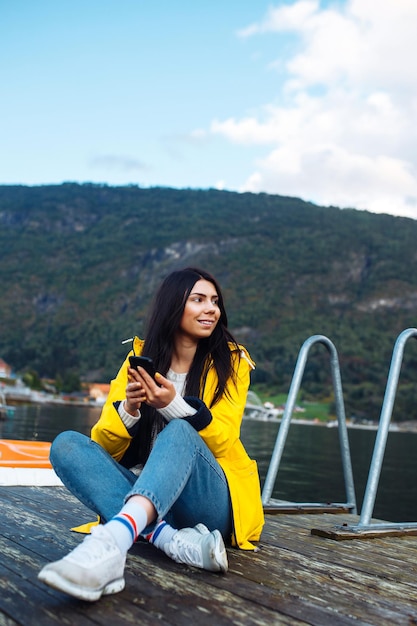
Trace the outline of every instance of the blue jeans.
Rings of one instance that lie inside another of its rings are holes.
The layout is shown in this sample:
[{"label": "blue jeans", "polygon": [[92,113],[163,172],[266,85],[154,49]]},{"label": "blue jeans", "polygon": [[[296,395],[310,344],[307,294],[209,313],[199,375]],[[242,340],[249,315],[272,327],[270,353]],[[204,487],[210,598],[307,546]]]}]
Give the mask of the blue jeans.
[{"label": "blue jeans", "polygon": [[[118,463],[99,445],[79,432],[67,431],[58,435],[51,446],[50,459],[55,471],[69,491],[81,502],[100,516],[103,521],[108,521],[117,514],[130,496],[139,494],[146,497],[154,504],[159,519],[164,519],[174,528],[191,527],[202,521],[210,530],[218,529],[226,541],[230,539],[232,528],[231,502],[227,482],[223,471],[211,452],[197,432],[185,420],[173,419],[159,434],[149,457],[139,477]],[[144,530],[143,534],[150,532],[155,526],[156,520]]]}]

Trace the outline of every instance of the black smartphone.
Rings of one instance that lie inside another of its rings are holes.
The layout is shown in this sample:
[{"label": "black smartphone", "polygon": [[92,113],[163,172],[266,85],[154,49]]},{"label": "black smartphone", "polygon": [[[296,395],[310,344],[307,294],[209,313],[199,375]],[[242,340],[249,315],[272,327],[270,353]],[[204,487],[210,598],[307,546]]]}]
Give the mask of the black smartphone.
[{"label": "black smartphone", "polygon": [[152,359],[148,357],[142,356],[133,356],[129,356],[130,367],[137,370],[138,366],[143,367],[148,374],[153,378],[155,378],[155,368]]}]

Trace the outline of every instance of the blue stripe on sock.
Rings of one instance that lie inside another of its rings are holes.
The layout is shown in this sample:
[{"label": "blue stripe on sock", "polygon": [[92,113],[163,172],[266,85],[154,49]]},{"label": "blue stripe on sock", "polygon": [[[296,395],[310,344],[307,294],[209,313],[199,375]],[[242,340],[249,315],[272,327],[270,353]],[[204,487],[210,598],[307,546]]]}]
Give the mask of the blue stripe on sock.
[{"label": "blue stripe on sock", "polygon": [[135,532],[128,520],[123,516],[115,516],[112,521],[117,521],[125,525],[125,526],[130,532],[132,536],[132,542],[134,542],[136,538],[135,536]]},{"label": "blue stripe on sock", "polygon": [[167,522],[164,521],[160,523],[152,534],[151,539],[151,543],[154,543],[157,538],[164,527],[167,526]]}]

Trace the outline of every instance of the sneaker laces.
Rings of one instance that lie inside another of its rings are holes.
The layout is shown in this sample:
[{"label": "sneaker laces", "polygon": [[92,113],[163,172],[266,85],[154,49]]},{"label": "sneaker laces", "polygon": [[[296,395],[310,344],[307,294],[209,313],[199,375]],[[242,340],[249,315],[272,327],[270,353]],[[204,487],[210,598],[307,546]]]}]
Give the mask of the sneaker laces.
[{"label": "sneaker laces", "polygon": [[82,543],[72,550],[71,553],[64,558],[80,562],[81,561],[85,564],[95,562],[101,560],[106,553],[114,552],[116,546],[111,541],[109,533],[100,527],[93,527],[90,535],[86,536]]},{"label": "sneaker laces", "polygon": [[174,535],[172,542],[172,558],[178,562],[182,562],[193,565],[197,563],[202,563],[202,553],[200,544],[193,543],[189,541],[183,539],[179,536]]}]

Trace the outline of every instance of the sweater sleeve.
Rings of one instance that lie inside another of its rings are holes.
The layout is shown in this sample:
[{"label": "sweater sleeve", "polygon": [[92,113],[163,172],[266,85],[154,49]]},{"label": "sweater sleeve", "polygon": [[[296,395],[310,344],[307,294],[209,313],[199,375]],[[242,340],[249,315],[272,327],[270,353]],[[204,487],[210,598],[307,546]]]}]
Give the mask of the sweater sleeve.
[{"label": "sweater sleeve", "polygon": [[177,392],[174,399],[165,407],[158,409],[158,411],[168,422],[176,418],[183,418],[187,416],[191,416],[195,414],[197,410],[187,403],[182,396]]},{"label": "sweater sleeve", "polygon": [[141,416],[140,410],[137,410],[136,416],[132,416],[131,414],[127,412],[124,405],[126,401],[119,401],[117,408],[115,402],[115,406],[120,417],[122,421],[128,430],[132,429],[138,422]]},{"label": "sweater sleeve", "polygon": [[168,406],[158,410],[158,411],[167,421],[171,421],[173,419],[180,418],[185,420],[198,431],[208,426],[212,419],[211,413],[203,401],[196,397],[187,396],[183,398],[177,393],[173,401]]}]

